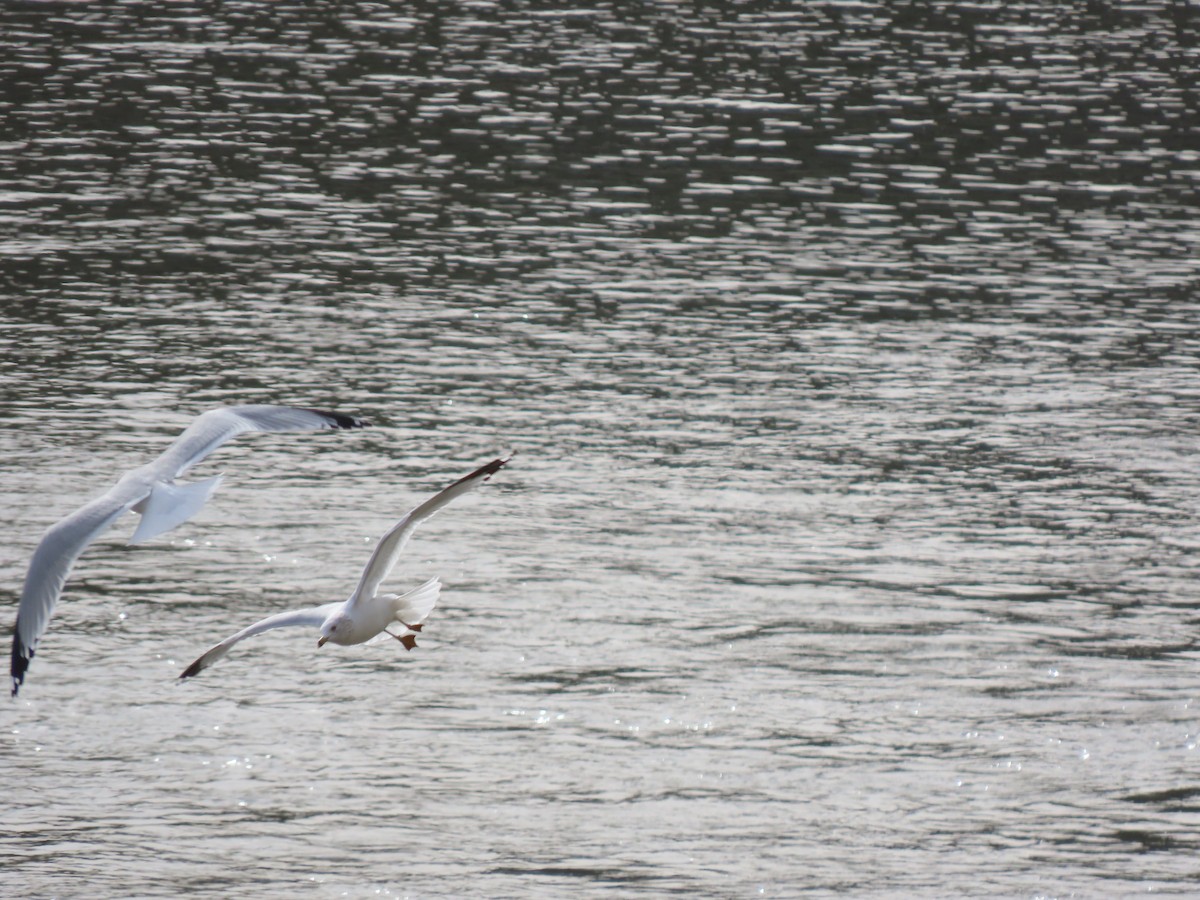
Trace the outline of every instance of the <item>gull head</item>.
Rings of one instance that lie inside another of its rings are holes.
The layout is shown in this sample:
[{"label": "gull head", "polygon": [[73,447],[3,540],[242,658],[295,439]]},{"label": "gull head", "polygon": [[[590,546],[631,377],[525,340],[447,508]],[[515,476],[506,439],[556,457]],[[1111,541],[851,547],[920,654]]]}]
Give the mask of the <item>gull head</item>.
[{"label": "gull head", "polygon": [[318,648],[323,647],[326,642],[332,639],[336,642],[336,638],[339,628],[345,626],[345,622],[340,614],[335,613],[326,620],[322,625],[320,631],[320,636],[317,643]]}]

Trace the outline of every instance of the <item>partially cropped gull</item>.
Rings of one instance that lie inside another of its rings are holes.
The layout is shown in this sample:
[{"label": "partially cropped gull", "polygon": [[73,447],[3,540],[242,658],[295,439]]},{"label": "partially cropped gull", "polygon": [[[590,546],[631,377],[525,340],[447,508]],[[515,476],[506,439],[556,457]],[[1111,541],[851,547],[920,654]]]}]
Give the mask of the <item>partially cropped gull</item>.
[{"label": "partially cropped gull", "polygon": [[[387,531],[379,541],[366,565],[354,590],[346,600],[272,615],[234,634],[209,649],[182,672],[179,679],[191,678],[221,659],[233,646],[250,637],[272,629],[295,626],[319,627],[318,649],[328,642],[340,645],[353,645],[391,636],[410,650],[415,646],[414,632],[420,632],[439,595],[440,583],[437,576],[405,594],[379,593],[379,588],[394,567],[404,547],[418,525],[458,497],[477,488],[508,462],[506,458],[493,460],[444,489],[409,512]],[[404,629],[400,634],[389,631],[389,626]]]},{"label": "partially cropped gull", "polygon": [[131,510],[142,516],[130,542],[140,543],[169,531],[195,515],[219,485],[222,475],[187,484],[175,483],[175,479],[226,441],[247,432],[296,432],[367,427],[367,421],[335,412],[287,406],[241,405],[221,408],[202,413],[155,461],[126,473],[111,489],[48,528],[33,555],[24,584],[13,635],[11,664],[12,694],[16,696],[75,561],[90,543],[124,513]]}]

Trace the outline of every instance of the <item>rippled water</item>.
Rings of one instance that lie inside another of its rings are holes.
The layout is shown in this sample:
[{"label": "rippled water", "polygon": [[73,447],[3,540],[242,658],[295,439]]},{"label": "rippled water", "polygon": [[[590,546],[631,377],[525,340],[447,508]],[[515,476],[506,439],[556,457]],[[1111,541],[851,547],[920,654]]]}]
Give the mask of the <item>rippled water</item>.
[{"label": "rippled water", "polygon": [[[292,5],[8,4],[0,14],[0,399],[0,482],[7,522],[0,579],[12,610],[40,529],[157,452],[200,410],[229,402],[287,402],[333,407],[375,419],[377,428],[352,435],[250,436],[223,448],[194,473],[227,472],[225,486],[198,518],[160,541],[130,549],[124,521],[82,557],[19,699],[3,705],[0,769],[9,788],[0,837],[0,885],[23,896],[843,896],[1115,896],[1194,893],[1198,838],[1196,576],[1200,402],[1198,15],[1191,4],[603,4],[568,10],[518,2]],[[173,676],[211,642],[268,613],[346,594],[378,535],[414,502],[507,447],[518,456],[486,489],[446,511],[414,540],[396,587],[440,573],[447,588],[417,653],[384,646],[316,650],[308,633],[266,634],[184,686]]]}]

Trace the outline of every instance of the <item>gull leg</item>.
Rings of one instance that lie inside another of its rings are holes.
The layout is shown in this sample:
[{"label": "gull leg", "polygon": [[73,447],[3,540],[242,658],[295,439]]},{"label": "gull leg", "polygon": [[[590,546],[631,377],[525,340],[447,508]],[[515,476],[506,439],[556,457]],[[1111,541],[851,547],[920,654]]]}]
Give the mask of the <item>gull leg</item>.
[{"label": "gull leg", "polygon": [[423,624],[419,623],[414,625],[409,625],[409,624],[397,619],[397,621],[407,629],[413,631],[417,632],[421,632],[423,628]]}]

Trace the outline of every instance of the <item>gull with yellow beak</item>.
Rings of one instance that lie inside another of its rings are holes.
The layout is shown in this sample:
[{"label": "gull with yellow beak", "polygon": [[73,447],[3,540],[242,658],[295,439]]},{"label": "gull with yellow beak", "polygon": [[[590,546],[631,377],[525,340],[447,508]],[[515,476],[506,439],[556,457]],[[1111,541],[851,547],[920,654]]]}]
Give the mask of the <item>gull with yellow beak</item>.
[{"label": "gull with yellow beak", "polygon": [[[425,620],[436,604],[441,586],[437,576],[406,594],[378,593],[379,587],[395,565],[402,550],[418,525],[458,497],[478,487],[508,462],[508,457],[491,461],[438,493],[406,514],[381,538],[365,568],[355,589],[346,600],[270,616],[244,629],[212,647],[183,671],[180,680],[194,676],[220,659],[235,645],[245,639],[272,629],[293,626],[319,626],[318,648],[330,642],[341,646],[363,643],[378,637],[392,636],[410,650],[415,646],[414,632],[420,632]],[[388,627],[399,625],[405,630],[402,634],[393,633]]]}]

